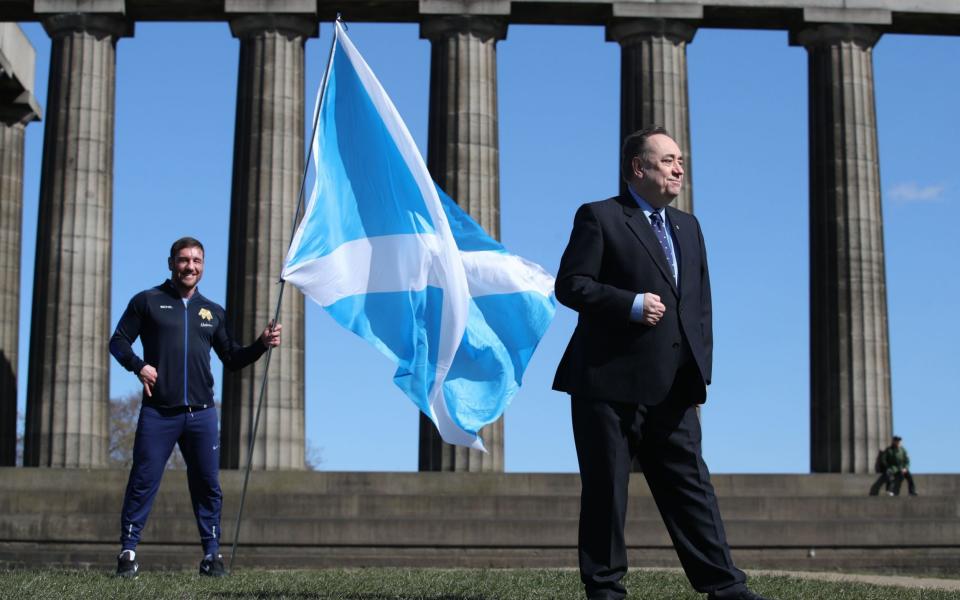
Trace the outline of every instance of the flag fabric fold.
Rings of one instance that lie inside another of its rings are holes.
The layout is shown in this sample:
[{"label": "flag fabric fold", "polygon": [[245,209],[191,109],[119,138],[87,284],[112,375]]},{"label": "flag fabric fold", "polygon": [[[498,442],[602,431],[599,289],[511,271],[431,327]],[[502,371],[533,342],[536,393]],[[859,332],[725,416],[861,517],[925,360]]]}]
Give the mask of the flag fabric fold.
[{"label": "flag fabric fold", "polygon": [[555,313],[552,276],[537,265],[507,252],[433,182],[416,146],[398,112],[338,21],[334,45],[318,112],[318,129],[312,142],[315,179],[311,196],[286,258],[282,277],[325,308],[335,321],[366,340],[397,364],[394,383],[432,420],[445,442],[484,450],[478,431],[501,415],[520,386],[526,366]]}]

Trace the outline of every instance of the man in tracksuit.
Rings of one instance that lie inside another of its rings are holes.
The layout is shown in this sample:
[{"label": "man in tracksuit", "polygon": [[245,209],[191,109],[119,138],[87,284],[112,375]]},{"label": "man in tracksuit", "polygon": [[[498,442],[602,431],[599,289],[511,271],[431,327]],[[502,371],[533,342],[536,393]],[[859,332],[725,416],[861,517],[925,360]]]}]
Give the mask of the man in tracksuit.
[{"label": "man in tracksuit", "polygon": [[[224,309],[200,294],[196,286],[203,275],[204,249],[198,240],[186,236],[173,243],[168,260],[171,278],[158,286],[135,295],[122,316],[110,341],[110,352],[123,367],[136,374],[143,386],[143,399],[133,448],[133,462],[121,513],[121,552],[118,558],[117,576],[136,577],[138,570],[135,552],[174,444],[178,444],[186,464],[190,494],[204,552],[200,567],[200,575],[222,576],[225,572],[219,546],[222,492],[218,481],[219,447],[218,419],[213,400],[213,379],[210,368],[210,347],[214,349],[227,369],[236,370],[255,362],[271,347],[279,346],[281,325],[268,325],[258,339],[246,347],[239,346],[226,330]],[[144,354],[142,359],[134,353],[132,346],[137,337],[141,338]]]}]

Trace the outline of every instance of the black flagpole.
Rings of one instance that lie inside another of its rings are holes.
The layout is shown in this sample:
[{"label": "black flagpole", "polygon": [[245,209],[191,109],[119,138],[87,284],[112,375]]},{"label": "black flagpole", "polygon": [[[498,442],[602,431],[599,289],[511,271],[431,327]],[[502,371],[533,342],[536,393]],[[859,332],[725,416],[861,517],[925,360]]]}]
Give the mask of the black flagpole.
[{"label": "black flagpole", "polygon": [[[234,537],[229,567],[228,571],[232,573],[238,545],[241,521],[252,463],[257,431],[266,388],[267,378],[273,347],[268,347],[265,360],[265,367],[258,400],[254,423],[249,438],[247,462],[234,532]],[[328,62],[320,88],[320,97],[317,102],[313,121],[308,153],[305,162],[298,194],[297,206],[293,218],[291,237],[291,246],[296,230],[297,222],[303,201],[306,177],[309,169],[321,108],[329,74],[332,67],[332,59],[337,37],[336,25],[334,27],[334,33],[328,58]],[[285,281],[281,277],[279,281],[279,290],[274,317],[270,325],[272,330],[279,318],[285,285]],[[341,18],[338,13],[336,21],[341,24]]]}]

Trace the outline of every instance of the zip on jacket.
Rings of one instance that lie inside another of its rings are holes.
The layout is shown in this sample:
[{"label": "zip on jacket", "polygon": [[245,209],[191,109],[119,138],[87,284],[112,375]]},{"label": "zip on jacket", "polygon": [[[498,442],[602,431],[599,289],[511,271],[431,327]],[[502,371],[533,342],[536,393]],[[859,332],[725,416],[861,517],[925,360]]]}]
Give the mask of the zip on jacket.
[{"label": "zip on jacket", "polygon": [[[206,298],[197,291],[185,302],[171,281],[167,280],[163,284],[139,293],[132,298],[118,323],[109,345],[111,354],[128,371],[138,374],[146,363],[157,369],[157,380],[152,389],[152,396],[143,395],[144,405],[166,408],[181,406],[204,406],[212,404],[214,379],[210,367],[210,351],[212,347],[228,371],[236,370],[255,362],[266,350],[266,346],[258,339],[248,346],[241,346],[235,342],[226,325],[225,313],[222,307]],[[139,337],[142,343],[144,357],[138,357],[131,344]]]}]

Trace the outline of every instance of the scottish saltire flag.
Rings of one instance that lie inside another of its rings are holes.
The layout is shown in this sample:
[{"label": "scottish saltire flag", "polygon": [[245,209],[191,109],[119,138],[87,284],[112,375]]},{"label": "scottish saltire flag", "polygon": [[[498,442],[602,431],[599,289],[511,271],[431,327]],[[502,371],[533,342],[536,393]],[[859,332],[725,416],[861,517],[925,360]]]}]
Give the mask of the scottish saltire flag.
[{"label": "scottish saltire flag", "polygon": [[477,431],[500,416],[519,387],[524,370],[554,315],[553,277],[537,265],[508,253],[434,184],[408,130],[381,85],[337,21],[333,49],[325,81],[313,149],[315,182],[308,206],[288,252],[282,276],[324,307],[337,322],[365,339],[397,364],[394,383],[433,421],[445,442],[484,450]]}]

